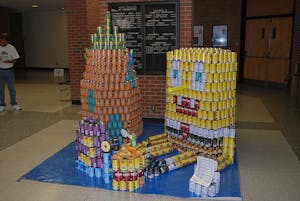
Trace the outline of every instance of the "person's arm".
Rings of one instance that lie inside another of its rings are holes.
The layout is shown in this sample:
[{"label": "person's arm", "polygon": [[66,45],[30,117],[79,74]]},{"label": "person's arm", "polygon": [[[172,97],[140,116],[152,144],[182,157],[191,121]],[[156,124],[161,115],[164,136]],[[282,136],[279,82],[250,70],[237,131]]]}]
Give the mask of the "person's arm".
[{"label": "person's arm", "polygon": [[15,59],[3,61],[5,63],[12,63],[12,64],[16,63],[19,58]]},{"label": "person's arm", "polygon": [[17,61],[20,57],[15,47],[13,46],[12,45],[10,51],[9,49],[9,54],[11,59],[3,61],[5,63],[11,63],[13,64],[17,62]]}]

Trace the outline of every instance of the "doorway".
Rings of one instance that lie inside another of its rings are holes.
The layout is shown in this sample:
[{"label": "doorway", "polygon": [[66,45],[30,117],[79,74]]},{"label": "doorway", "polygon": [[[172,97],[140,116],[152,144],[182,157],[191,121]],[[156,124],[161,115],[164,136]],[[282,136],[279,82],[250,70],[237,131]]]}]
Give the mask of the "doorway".
[{"label": "doorway", "polygon": [[244,78],[247,80],[251,80],[264,85],[265,86],[277,86],[286,87],[289,81],[290,58],[292,30],[292,17],[269,17],[271,18],[252,19],[248,19],[246,23],[245,57],[244,68]]}]

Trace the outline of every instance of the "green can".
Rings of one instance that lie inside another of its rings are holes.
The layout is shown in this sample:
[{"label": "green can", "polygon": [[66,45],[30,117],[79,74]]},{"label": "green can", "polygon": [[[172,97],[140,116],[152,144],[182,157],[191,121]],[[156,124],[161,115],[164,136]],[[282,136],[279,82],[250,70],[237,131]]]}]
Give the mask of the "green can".
[{"label": "green can", "polygon": [[133,134],[131,140],[131,145],[132,147],[136,147],[137,143],[137,138],[135,134]]},{"label": "green can", "polygon": [[113,34],[116,35],[118,34],[118,26],[113,26]]},{"label": "green can", "polygon": [[98,26],[97,29],[97,33],[99,36],[102,35],[103,28],[101,27],[103,26]]}]

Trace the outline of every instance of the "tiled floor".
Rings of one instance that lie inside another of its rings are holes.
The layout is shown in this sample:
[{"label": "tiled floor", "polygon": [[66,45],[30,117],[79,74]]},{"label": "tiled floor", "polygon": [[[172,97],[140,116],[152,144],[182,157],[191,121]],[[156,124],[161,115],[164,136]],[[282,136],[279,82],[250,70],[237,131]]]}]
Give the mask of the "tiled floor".
[{"label": "tiled floor", "polygon": [[[18,101],[23,108],[21,112],[8,111],[0,115],[0,201],[45,201],[64,200],[68,201],[125,200],[182,200],[168,197],[132,194],[124,192],[115,192],[91,188],[82,188],[75,186],[70,186],[36,182],[27,180],[17,181],[22,175],[59,150],[75,138],[75,131],[80,115],[80,106],[71,105],[69,101],[69,92],[68,85],[59,85],[52,75],[50,71],[26,71],[25,74],[20,72],[16,73]],[[267,201],[300,200],[300,165],[299,161],[300,153],[300,110],[296,106],[294,99],[290,98],[284,91],[267,89],[239,84],[237,114],[237,145],[240,169],[241,189],[244,201],[261,200]]]}]

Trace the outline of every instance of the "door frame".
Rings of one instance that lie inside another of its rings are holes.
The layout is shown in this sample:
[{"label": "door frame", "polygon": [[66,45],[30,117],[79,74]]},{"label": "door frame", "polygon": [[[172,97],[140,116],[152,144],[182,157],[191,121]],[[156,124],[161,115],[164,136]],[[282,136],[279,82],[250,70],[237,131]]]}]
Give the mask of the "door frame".
[{"label": "door frame", "polygon": [[247,0],[242,0],[241,7],[241,18],[242,16],[241,22],[240,41],[241,41],[240,46],[240,50],[239,55],[240,53],[239,68],[238,81],[243,83],[244,79],[244,73],[245,57],[246,29],[246,25],[248,20],[256,19],[275,18],[288,17],[292,17],[292,31],[290,48],[290,55],[289,74],[289,78],[287,86],[288,86],[288,89],[293,90],[291,89],[292,73],[293,68],[292,65],[292,56],[293,50],[292,52],[293,44],[293,36],[295,13],[295,0],[293,2],[293,11],[292,13],[280,14],[276,15],[258,16],[247,17],[246,15],[247,7]]}]

